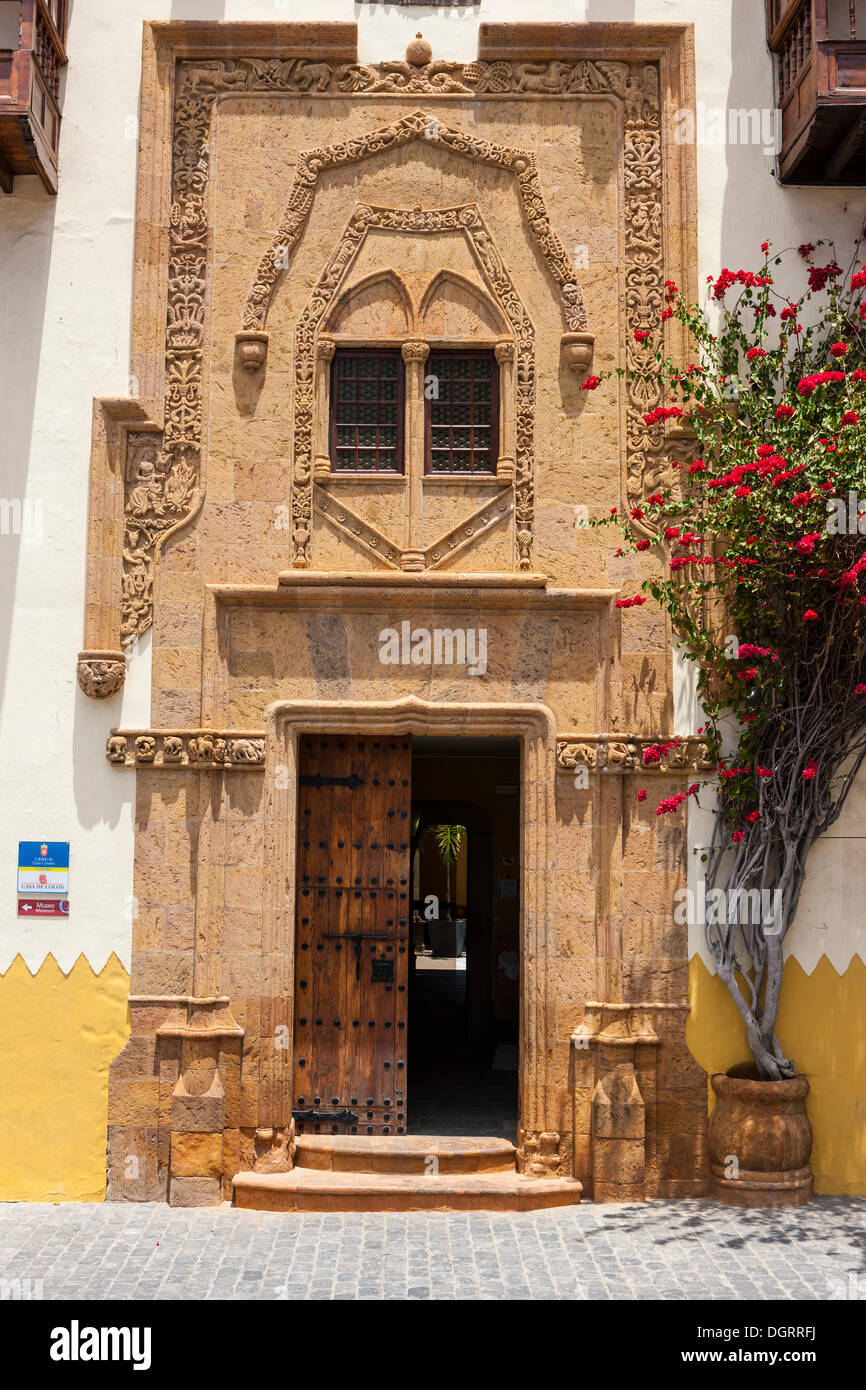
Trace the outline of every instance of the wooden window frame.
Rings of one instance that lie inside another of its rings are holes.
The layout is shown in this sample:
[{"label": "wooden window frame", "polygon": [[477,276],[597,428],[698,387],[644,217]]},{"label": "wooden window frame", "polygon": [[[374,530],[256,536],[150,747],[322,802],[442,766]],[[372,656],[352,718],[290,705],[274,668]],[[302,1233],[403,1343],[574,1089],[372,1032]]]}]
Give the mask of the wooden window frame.
[{"label": "wooden window frame", "polygon": [[424,438],[424,476],[443,479],[480,479],[487,480],[497,476],[500,438],[500,365],[496,358],[494,347],[466,349],[457,347],[431,346],[430,355],[426,368],[427,375],[432,372],[431,359],[442,356],[455,359],[488,358],[491,364],[490,440],[488,453],[489,465],[488,470],[433,470],[432,429],[432,407],[434,402],[425,395]]},{"label": "wooden window frame", "polygon": [[[367,478],[380,477],[385,479],[405,476],[405,364],[402,357],[400,345],[392,347],[364,347],[338,343],[330,367],[329,418],[328,451],[332,478]],[[392,359],[397,362],[396,458],[397,468],[353,469],[338,468],[337,456],[337,377],[339,360],[347,357],[359,357]]]}]

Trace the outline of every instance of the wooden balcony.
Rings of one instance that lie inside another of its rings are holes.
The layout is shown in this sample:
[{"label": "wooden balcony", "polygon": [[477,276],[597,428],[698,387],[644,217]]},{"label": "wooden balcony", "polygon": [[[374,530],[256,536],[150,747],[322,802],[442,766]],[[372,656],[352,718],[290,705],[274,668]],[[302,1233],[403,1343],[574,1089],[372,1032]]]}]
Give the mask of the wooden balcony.
[{"label": "wooden balcony", "polygon": [[0,0],[0,22],[8,24],[18,19],[18,40],[16,48],[0,48],[0,188],[7,194],[12,192],[15,174],[38,174],[49,193],[56,194],[61,116],[59,103],[60,71],[67,61],[65,48],[68,0]]},{"label": "wooden balcony", "polygon": [[782,183],[847,185],[866,184],[866,0],[765,0],[768,42],[775,63],[776,101],[781,111],[782,134],[778,160],[779,173]]}]

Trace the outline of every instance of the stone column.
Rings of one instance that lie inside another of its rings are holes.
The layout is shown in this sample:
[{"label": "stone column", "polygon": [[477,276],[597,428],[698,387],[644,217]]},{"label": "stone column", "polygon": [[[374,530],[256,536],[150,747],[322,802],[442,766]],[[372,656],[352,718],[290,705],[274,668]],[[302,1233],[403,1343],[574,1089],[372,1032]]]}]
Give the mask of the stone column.
[{"label": "stone column", "polygon": [[424,569],[424,558],[422,542],[425,430],[424,365],[429,357],[430,347],[425,341],[412,340],[402,344],[402,356],[406,365],[404,439],[404,467],[408,482],[408,493],[405,519],[401,569],[405,571],[420,571]]},{"label": "stone column", "polygon": [[513,482],[515,475],[515,399],[514,384],[515,344],[511,341],[503,341],[496,344],[494,350],[500,373],[499,384],[499,454],[496,466],[497,479],[505,483]]},{"label": "stone column", "polygon": [[330,389],[331,367],[336,351],[336,341],[328,338],[320,338],[317,345],[315,395],[314,459],[313,478],[319,482],[327,481],[331,475],[331,466],[329,433],[330,425]]}]

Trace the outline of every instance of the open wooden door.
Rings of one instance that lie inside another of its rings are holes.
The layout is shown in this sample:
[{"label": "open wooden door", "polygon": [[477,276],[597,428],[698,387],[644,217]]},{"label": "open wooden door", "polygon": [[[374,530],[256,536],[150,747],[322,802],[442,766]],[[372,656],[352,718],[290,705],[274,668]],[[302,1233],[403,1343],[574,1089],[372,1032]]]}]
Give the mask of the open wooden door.
[{"label": "open wooden door", "polygon": [[406,1048],[410,919],[411,743],[409,736],[300,735],[298,804],[293,1113],[298,1133],[406,1134]]}]

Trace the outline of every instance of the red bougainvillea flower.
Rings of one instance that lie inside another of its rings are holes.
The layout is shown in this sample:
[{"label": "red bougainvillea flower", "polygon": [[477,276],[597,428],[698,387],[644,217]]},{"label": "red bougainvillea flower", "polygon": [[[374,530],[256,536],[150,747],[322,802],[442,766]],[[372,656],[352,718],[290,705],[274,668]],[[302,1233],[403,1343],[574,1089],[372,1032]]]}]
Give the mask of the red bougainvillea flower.
[{"label": "red bougainvillea flower", "polygon": [[799,254],[804,260],[816,250],[815,244],[811,243],[804,243],[799,245],[798,250]]},{"label": "red bougainvillea flower", "polygon": [[866,287],[866,267],[862,267],[853,274],[850,287],[852,292]]},{"label": "red bougainvillea flower", "polygon": [[672,318],[674,310],[669,307],[664,309],[661,315],[661,322],[665,322]]},{"label": "red bougainvillea flower", "polygon": [[581,390],[595,390],[600,384],[600,378],[594,375],[585,379],[581,384]]},{"label": "red bougainvillea flower", "polygon": [[785,404],[780,404],[775,411],[775,418],[778,420],[788,419],[795,415],[796,412],[793,406]]},{"label": "red bougainvillea flower", "polygon": [[741,831],[735,831],[732,836],[732,843],[741,843],[744,839],[744,833]]},{"label": "red bougainvillea flower", "polygon": [[860,683],[855,686],[854,693],[857,694],[866,694],[866,684]]},{"label": "red bougainvillea flower", "polygon": [[637,793],[637,799],[639,803],[647,800],[647,794],[646,790],[639,790]]},{"label": "red bougainvillea flower", "polygon": [[679,290],[676,284],[673,280],[668,279],[664,281],[665,294],[665,298],[669,303],[679,295]]},{"label": "red bougainvillea flower", "polygon": [[840,422],[842,426],[853,426],[857,424],[859,420],[858,414],[854,411],[846,411],[842,416]]},{"label": "red bougainvillea flower", "polygon": [[770,245],[769,241],[765,241],[761,243],[761,250],[765,255],[768,253]]},{"label": "red bougainvillea flower", "polygon": [[662,495],[658,493],[652,493],[646,500],[648,504],[661,505],[664,500]]},{"label": "red bougainvillea flower", "polygon": [[773,769],[759,765],[758,765],[756,769],[758,776],[764,779],[767,779],[773,776]]},{"label": "red bougainvillea flower", "polygon": [[866,370],[862,369],[857,369],[850,373],[850,380],[853,382],[866,382]]},{"label": "red bougainvillea flower", "polygon": [[749,668],[745,670],[737,673],[737,678],[743,681],[749,681],[754,680],[757,675],[757,668]]},{"label": "red bougainvillea flower", "polygon": [[756,808],[746,816],[746,820],[751,823],[754,823],[761,819],[761,814]]},{"label": "red bougainvillea flower", "polygon": [[641,539],[636,542],[636,550],[641,551],[647,551],[650,547],[650,541],[645,539]]},{"label": "red bougainvillea flower", "polygon": [[688,471],[689,474],[695,474],[701,472],[706,471],[706,464],[700,460],[696,460],[689,466]]},{"label": "red bougainvillea flower", "polygon": [[748,350],[746,354],[747,361],[753,361],[760,358],[766,357],[767,354],[765,350],[759,347],[753,347]]},{"label": "red bougainvillea flower", "polygon": [[744,498],[750,496],[752,489],[747,486],[743,485],[736,488],[733,495],[738,498]]},{"label": "red bougainvillea flower", "polygon": [[[845,380],[845,373],[840,371],[822,371],[804,377],[798,382],[797,389],[798,393],[805,397],[810,397],[818,386]],[[856,375],[852,373],[852,379]],[[866,372],[863,377],[866,379]]]},{"label": "red bougainvillea flower", "polygon": [[625,599],[617,600],[614,605],[617,608],[629,608],[642,605],[646,603],[646,597],[641,595],[637,595],[629,599]]},{"label": "red bougainvillea flower", "polygon": [[683,413],[682,408],[675,406],[670,407],[658,407],[654,410],[643,417],[646,424],[650,425],[664,419],[681,417]]},{"label": "red bougainvillea flower", "polygon": [[808,273],[808,281],[810,289],[815,293],[819,293],[823,291],[830,280],[837,278],[843,273],[842,268],[834,261],[823,267],[812,266]]},{"label": "red bougainvillea flower", "polygon": [[656,816],[676,811],[680,804],[688,799],[685,793],[678,793],[670,797],[665,798],[659,803],[656,809]]},{"label": "red bougainvillea flower", "polygon": [[813,553],[815,548],[815,541],[820,538],[821,532],[806,534],[798,540],[795,547],[799,554],[804,555]]},{"label": "red bougainvillea flower", "polygon": [[636,507],[631,510],[630,515],[632,519],[641,520],[644,516],[644,512],[640,507]]},{"label": "red bougainvillea flower", "polygon": [[833,357],[838,358],[844,357],[848,351],[848,345],[843,342],[839,341],[831,345],[830,352]]},{"label": "red bougainvillea flower", "polygon": [[690,785],[687,792],[688,796],[697,796],[700,789],[699,784],[695,783]]},{"label": "red bougainvillea flower", "polygon": [[665,530],[664,534],[666,539],[670,540],[675,539],[681,535],[680,528],[675,526],[668,526]]},{"label": "red bougainvillea flower", "polygon": [[650,330],[637,330],[634,334],[634,339],[641,344],[647,341],[651,336]]},{"label": "red bougainvillea flower", "polygon": [[807,781],[814,779],[818,770],[818,764],[813,760],[809,760],[802,772],[801,776],[802,780]]},{"label": "red bougainvillea flower", "polygon": [[808,622],[817,620],[818,616],[817,612],[811,609],[804,610],[801,621]]}]

